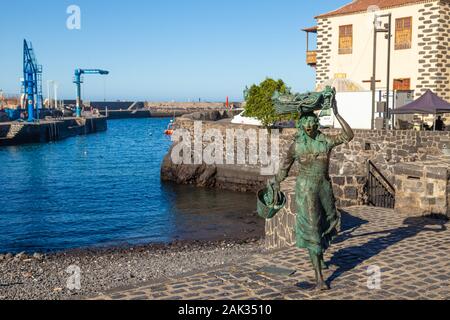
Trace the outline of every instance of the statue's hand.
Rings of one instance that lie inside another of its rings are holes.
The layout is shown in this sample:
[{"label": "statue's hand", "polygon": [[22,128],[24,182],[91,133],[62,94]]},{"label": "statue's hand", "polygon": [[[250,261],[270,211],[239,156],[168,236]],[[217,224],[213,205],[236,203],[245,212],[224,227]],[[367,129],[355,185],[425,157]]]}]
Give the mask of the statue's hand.
[{"label": "statue's hand", "polygon": [[277,182],[273,184],[273,188],[275,193],[276,193],[280,192],[281,188],[280,184]]},{"label": "statue's hand", "polygon": [[281,187],[280,188],[280,183],[274,178],[270,180],[270,183],[275,192],[276,193],[280,191]]},{"label": "statue's hand", "polygon": [[274,193],[273,194],[270,198],[271,202],[270,200],[271,203],[277,204],[279,199],[278,198],[279,193],[281,188],[279,182],[277,182],[276,178],[274,178],[269,181],[269,182],[272,188]]}]

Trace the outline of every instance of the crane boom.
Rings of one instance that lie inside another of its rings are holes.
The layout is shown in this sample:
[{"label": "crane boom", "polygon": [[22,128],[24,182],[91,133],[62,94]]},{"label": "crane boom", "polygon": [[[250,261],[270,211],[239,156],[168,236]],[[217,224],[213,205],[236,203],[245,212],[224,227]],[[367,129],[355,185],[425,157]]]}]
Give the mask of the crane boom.
[{"label": "crane boom", "polygon": [[93,74],[104,75],[108,75],[109,71],[98,69],[76,69],[75,72],[75,76],[74,83],[76,84],[77,88],[76,112],[76,114],[77,118],[81,117],[81,89],[81,85],[83,81],[81,77],[84,74],[95,75]]},{"label": "crane boom", "polygon": [[23,80],[22,87],[23,93],[26,97],[26,102],[28,114],[28,122],[32,122],[37,119],[39,119],[39,111],[42,107],[42,66],[37,63],[34,51],[31,42],[27,42],[27,40],[24,40],[23,61]]}]

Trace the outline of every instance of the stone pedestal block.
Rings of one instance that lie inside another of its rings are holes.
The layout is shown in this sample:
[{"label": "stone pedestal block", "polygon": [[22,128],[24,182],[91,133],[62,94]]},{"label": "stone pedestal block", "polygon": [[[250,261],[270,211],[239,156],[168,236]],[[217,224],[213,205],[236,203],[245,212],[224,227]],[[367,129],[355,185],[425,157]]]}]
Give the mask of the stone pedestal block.
[{"label": "stone pedestal block", "polygon": [[278,213],[274,218],[266,221],[266,226],[265,245],[267,249],[276,249],[294,246],[296,241],[295,230],[296,217],[295,198],[295,191],[296,177],[291,177],[281,184],[281,189],[286,195],[287,200],[285,208]]}]

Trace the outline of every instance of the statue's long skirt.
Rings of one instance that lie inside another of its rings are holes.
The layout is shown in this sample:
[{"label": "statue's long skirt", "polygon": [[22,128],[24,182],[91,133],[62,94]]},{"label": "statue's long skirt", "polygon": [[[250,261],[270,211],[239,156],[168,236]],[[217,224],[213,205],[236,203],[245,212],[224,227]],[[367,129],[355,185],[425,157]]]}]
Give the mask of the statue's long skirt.
[{"label": "statue's long skirt", "polygon": [[338,234],[340,227],[340,215],[336,209],[332,186],[329,177],[318,175],[308,175],[300,174],[297,180],[296,189],[296,205],[297,209],[296,236],[297,247],[308,249],[316,254],[323,254],[330,245],[334,237]]}]

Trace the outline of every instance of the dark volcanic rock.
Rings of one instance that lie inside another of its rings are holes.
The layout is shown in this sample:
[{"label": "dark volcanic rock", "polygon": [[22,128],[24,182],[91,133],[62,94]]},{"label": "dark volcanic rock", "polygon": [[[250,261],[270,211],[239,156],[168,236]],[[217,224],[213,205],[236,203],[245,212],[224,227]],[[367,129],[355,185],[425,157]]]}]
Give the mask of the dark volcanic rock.
[{"label": "dark volcanic rock", "polygon": [[215,187],[216,181],[217,167],[213,165],[208,165],[204,164],[200,165],[174,164],[171,159],[172,148],[165,157],[162,164],[161,169],[161,176],[162,180],[167,181],[172,181],[180,184],[193,185],[201,187]]},{"label": "dark volcanic rock", "polygon": [[214,187],[216,183],[215,176],[216,178],[217,171],[217,167],[215,166],[211,166],[203,165],[198,168],[198,172],[197,185],[203,187]]}]

